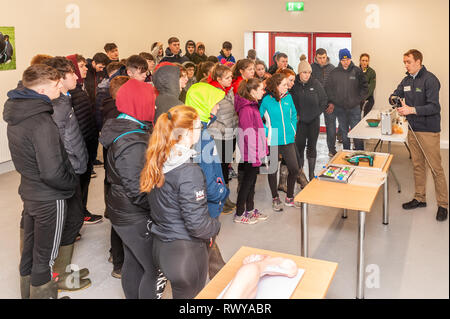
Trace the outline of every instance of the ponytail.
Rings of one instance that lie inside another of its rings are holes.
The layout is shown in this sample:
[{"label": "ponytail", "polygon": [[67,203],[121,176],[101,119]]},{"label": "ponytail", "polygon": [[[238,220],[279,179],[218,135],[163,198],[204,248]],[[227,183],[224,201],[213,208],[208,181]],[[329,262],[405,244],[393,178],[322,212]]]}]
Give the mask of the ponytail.
[{"label": "ponytail", "polygon": [[256,78],[252,78],[250,79],[241,81],[241,82],[238,88],[238,95],[248,100],[252,101],[256,101],[254,97],[250,94],[252,90],[257,90],[262,81]]},{"label": "ponytail", "polygon": [[155,187],[159,188],[163,186],[165,180],[163,172],[163,166],[170,155],[172,148],[180,141],[181,137],[180,130],[192,130],[194,123],[199,117],[196,111],[193,107],[182,105],[171,107],[169,111],[160,115],[153,130],[146,153],[146,163],[141,173],[140,182],[140,186],[141,192],[149,192]]}]

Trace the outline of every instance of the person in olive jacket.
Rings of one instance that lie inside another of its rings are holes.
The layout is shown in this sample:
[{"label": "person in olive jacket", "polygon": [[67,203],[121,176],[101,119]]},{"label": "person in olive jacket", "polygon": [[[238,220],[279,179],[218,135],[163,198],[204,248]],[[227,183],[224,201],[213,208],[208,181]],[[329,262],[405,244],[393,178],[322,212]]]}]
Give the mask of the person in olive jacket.
[{"label": "person in olive jacket", "polygon": [[149,193],[148,198],[151,209],[153,244],[153,253],[154,261],[171,283],[173,298],[180,299],[194,298],[204,287],[208,271],[208,253],[207,246],[212,245],[212,238],[217,235],[220,229],[220,222],[215,218],[211,217],[208,208],[205,177],[200,166],[193,161],[197,153],[192,147],[199,140],[202,127],[199,115],[193,107],[182,105],[173,107],[168,112],[161,114],[156,124],[146,154],[146,162],[141,175],[141,190]]},{"label": "person in olive jacket", "polygon": [[321,84],[317,79],[311,77],[312,69],[310,65],[306,60],[306,57],[302,56],[303,59],[298,66],[298,74],[295,79],[294,85],[290,92],[292,96],[297,112],[299,119],[297,123],[297,132],[295,141],[300,155],[298,159],[300,169],[304,164],[304,151],[307,144],[307,154],[309,174],[309,180],[314,179],[314,171],[317,155],[317,151],[316,147],[320,129],[320,116],[328,106],[328,99],[324,89]]},{"label": "person in olive jacket", "polygon": [[360,68],[364,73],[367,79],[368,85],[368,95],[366,99],[362,101],[360,105],[363,112],[363,116],[366,116],[372,109],[374,105],[374,92],[376,85],[376,73],[374,69],[369,66],[370,57],[368,53],[364,53],[360,55]]}]

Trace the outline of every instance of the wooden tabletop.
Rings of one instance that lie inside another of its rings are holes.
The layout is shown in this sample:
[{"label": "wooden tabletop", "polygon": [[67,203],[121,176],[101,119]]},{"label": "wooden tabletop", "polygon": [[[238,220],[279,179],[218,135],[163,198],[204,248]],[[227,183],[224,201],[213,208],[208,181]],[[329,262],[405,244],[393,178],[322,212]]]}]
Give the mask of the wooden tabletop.
[{"label": "wooden tabletop", "polygon": [[[370,187],[326,181],[315,178],[307,184],[307,186],[295,197],[295,201],[309,204],[354,210],[368,212],[370,212],[379,190],[382,187]],[[382,172],[387,172],[391,164],[394,155],[390,155],[383,168]]]},{"label": "wooden tabletop", "polygon": [[244,258],[253,254],[263,254],[275,257],[282,257],[291,259],[296,263],[298,267],[304,269],[305,272],[294,292],[290,299],[321,299],[325,297],[332,280],[335,274],[338,265],[337,263],[314,259],[271,251],[243,246],[238,251],[196,297],[196,299],[216,299],[234,277],[236,273],[241,266]]}]

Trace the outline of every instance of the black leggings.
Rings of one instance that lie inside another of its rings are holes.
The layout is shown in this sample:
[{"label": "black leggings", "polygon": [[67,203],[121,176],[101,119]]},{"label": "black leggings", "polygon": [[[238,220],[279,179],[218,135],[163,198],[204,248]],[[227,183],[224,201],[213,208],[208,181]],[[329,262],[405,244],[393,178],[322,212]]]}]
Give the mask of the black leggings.
[{"label": "black leggings", "polygon": [[255,187],[257,179],[258,167],[253,167],[251,163],[243,162],[245,163],[239,163],[238,168],[238,180],[241,181],[239,191],[237,196],[236,209],[236,215],[241,216],[245,210],[250,211],[254,209],[254,203]]},{"label": "black leggings", "polygon": [[177,240],[169,242],[164,242],[153,236],[153,256],[155,265],[159,267],[171,284],[173,299],[192,299],[202,290],[206,282],[208,270],[208,253],[206,243],[202,242],[186,240]]},{"label": "black leggings", "polygon": [[111,232],[110,241],[111,245],[110,252],[112,256],[113,264],[113,269],[114,271],[118,271],[123,268],[122,267],[124,262],[124,251],[122,239],[120,237],[114,229],[114,227],[111,227]]},{"label": "black leggings", "polygon": [[123,226],[112,225],[113,227],[122,240],[125,254],[122,270],[122,276],[121,281],[124,292],[127,299],[156,299],[156,290],[157,270],[153,263],[152,253],[153,239],[150,233],[150,220],[145,219],[136,224]]},{"label": "black leggings", "polygon": [[[286,145],[270,146],[270,153],[273,154],[273,152],[281,154],[287,166],[289,174],[288,173],[287,188],[287,197],[292,198],[294,192],[295,184],[299,169],[296,151],[294,142]],[[278,187],[277,174],[278,170],[272,174],[268,174],[268,178],[269,186],[271,190],[272,196],[274,198],[278,197],[277,185]],[[270,157],[273,158],[273,155]]]},{"label": "black leggings", "polygon": [[235,138],[231,140],[222,140],[216,139],[214,140],[215,142],[219,158],[221,159],[221,166],[225,184],[229,184],[229,173],[228,169],[229,167],[229,163],[233,163],[233,153],[235,152],[236,144],[236,138]]},{"label": "black leggings", "polygon": [[299,121],[297,125],[296,145],[298,152],[298,164],[301,169],[304,165],[304,151],[306,146],[307,158],[317,158],[317,147],[316,149],[319,134],[320,130],[320,117],[318,117],[310,123],[305,123]]}]

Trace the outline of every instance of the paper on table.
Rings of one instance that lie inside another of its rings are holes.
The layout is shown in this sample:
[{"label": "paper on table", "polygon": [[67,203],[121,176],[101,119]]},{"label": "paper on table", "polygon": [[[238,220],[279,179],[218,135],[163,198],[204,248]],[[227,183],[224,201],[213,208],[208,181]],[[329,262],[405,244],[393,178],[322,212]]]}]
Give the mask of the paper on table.
[{"label": "paper on table", "polygon": [[357,169],[356,170],[352,176],[350,176],[348,183],[353,185],[373,187],[378,187],[384,184],[387,176],[387,174],[383,172]]},{"label": "paper on table", "polygon": [[[257,291],[255,299],[289,299],[293,293],[297,286],[305,271],[304,269],[299,268],[296,276],[291,278],[284,276],[275,276],[267,275],[263,277],[259,280],[258,285]],[[231,285],[231,281],[220,294],[217,298],[221,300],[227,288]]]}]

